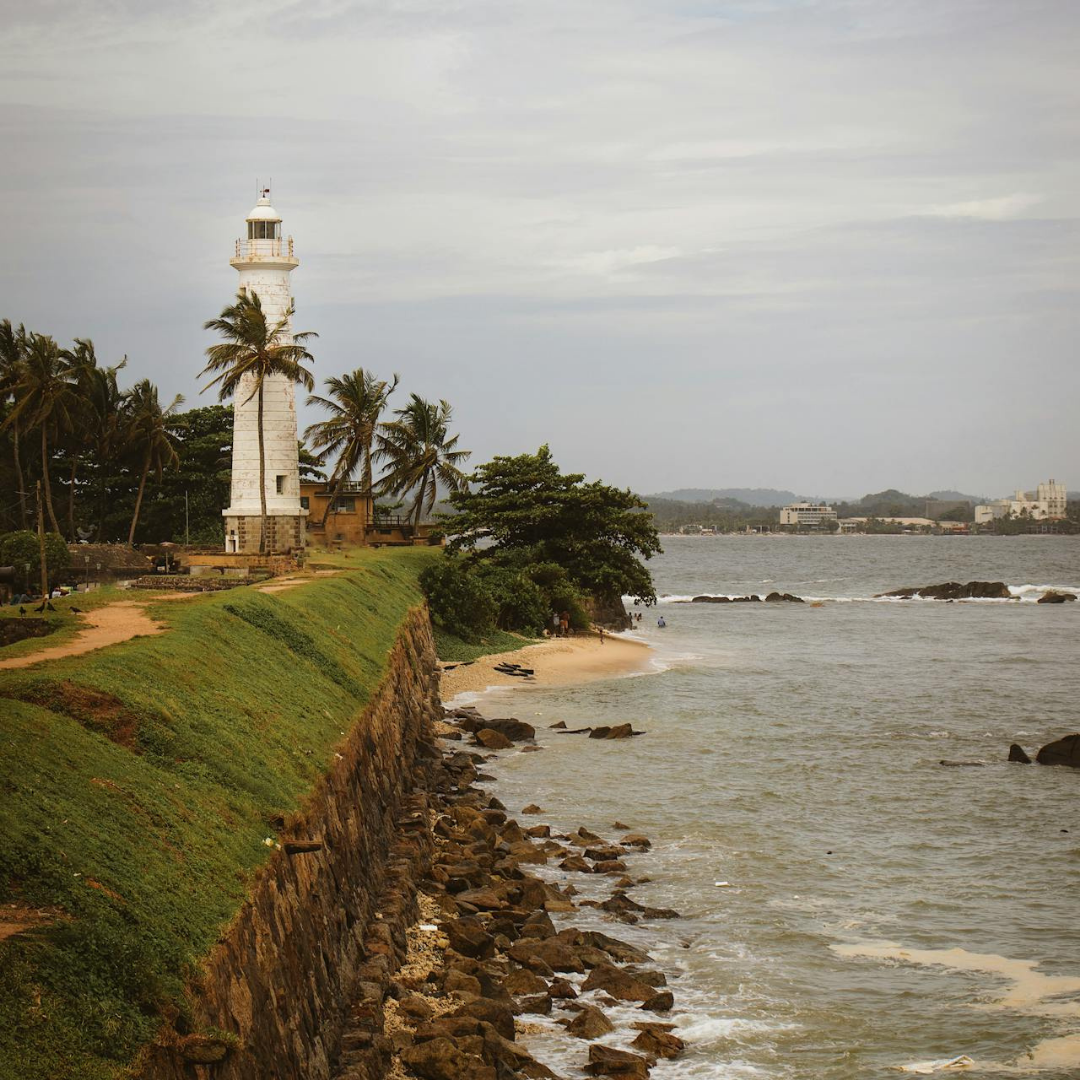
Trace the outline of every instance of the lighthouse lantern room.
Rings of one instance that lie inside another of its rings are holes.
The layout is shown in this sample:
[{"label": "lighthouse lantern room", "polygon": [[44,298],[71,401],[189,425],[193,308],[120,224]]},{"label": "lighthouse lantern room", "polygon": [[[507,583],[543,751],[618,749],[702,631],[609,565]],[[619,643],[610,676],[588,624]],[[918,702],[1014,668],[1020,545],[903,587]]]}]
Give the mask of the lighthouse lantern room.
[{"label": "lighthouse lantern room", "polygon": [[[294,382],[282,376],[268,376],[263,387],[263,428],[266,510],[265,553],[299,551],[305,543],[307,511],[301,507]],[[287,318],[292,306],[290,275],[300,261],[293,255],[293,239],[281,236],[281,218],[271,204],[269,189],[264,189],[246,220],[246,237],[238,240],[231,264],[239,273],[239,292],[258,295],[269,327]],[[230,506],[222,511],[225,521],[225,546],[228,553],[257,554],[260,550],[261,517],[258,416],[258,401],[250,377],[243,378],[235,395]],[[292,328],[289,324],[277,340],[291,343]]]}]

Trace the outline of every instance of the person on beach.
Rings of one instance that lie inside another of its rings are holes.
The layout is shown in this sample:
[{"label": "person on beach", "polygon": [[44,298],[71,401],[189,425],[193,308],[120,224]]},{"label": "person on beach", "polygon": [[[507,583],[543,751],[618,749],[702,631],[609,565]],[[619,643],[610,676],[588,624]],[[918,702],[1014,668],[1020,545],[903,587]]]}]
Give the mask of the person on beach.
[{"label": "person on beach", "polygon": [[569,637],[570,620],[568,611],[561,612],[560,620],[561,636],[565,637]]},{"label": "person on beach", "polygon": [[605,640],[605,633],[603,627],[598,627],[599,635],[599,640],[601,645],[603,645]]}]

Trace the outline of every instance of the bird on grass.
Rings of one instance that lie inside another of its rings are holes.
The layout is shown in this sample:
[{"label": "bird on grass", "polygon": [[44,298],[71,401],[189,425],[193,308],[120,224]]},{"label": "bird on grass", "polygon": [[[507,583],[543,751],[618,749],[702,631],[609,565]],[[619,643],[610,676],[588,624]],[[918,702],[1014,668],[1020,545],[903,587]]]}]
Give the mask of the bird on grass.
[{"label": "bird on grass", "polygon": [[69,611],[73,613],[79,614],[83,613],[83,609],[73,606],[70,606]]},{"label": "bird on grass", "polygon": [[48,610],[54,612],[57,610],[52,603],[48,600],[46,600],[46,605]]},{"label": "bird on grass", "polygon": [[47,601],[43,600],[40,606],[34,608],[33,610],[38,613],[42,613],[44,612]]},{"label": "bird on grass", "polygon": [[25,607],[21,606],[19,608],[19,612],[20,616],[25,616],[26,612],[26,611]]}]

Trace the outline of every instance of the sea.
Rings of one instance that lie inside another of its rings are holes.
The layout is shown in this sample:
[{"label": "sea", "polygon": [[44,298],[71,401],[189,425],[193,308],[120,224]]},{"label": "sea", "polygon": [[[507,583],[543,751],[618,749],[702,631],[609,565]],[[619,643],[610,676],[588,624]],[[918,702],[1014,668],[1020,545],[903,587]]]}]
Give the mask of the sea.
[{"label": "sea", "polygon": [[[677,1004],[669,1017],[652,1017],[627,1006],[606,1009],[620,1027],[602,1040],[626,1049],[642,1018],[672,1021],[688,1046],[681,1060],[657,1063],[653,1080],[823,1080],[916,1074],[1032,1075],[1051,1080],[1080,1078],[1080,770],[1006,762],[1013,741],[1029,751],[1080,728],[1080,603],[1038,605],[1047,588],[1080,594],[1080,539],[1064,536],[665,537],[663,554],[650,563],[660,600],[632,631],[655,649],[648,673],[570,687],[523,686],[471,698],[488,716],[516,716],[537,726],[541,752],[506,751],[485,770],[497,778],[487,786],[515,815],[534,802],[555,831],[583,826],[617,841],[616,821],[650,837],[652,848],[630,859],[630,875],[651,880],[630,891],[639,904],[676,909],[682,917],[623,926],[586,907],[562,923],[592,926],[646,947],[666,973]],[[564,1034],[556,1015],[537,1018],[526,1041],[536,1055],[565,1077],[584,1077],[585,1044]],[[972,579],[1004,581],[1017,600],[954,602],[876,598],[889,589]],[[571,727],[629,722],[645,736],[606,743],[551,730],[559,720]],[[796,593],[808,603],[691,604],[693,595],[764,595],[772,591]],[[611,878],[572,874],[581,898],[608,896]]]}]

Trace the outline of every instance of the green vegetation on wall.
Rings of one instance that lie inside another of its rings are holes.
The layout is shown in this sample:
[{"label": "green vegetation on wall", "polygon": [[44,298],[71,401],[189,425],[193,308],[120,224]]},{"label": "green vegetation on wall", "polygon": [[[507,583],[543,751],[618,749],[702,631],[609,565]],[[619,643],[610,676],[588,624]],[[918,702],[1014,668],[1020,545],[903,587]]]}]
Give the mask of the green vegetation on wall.
[{"label": "green vegetation on wall", "polygon": [[152,604],[151,613],[170,627],[166,633],[0,676],[3,745],[0,760],[0,902],[52,913],[52,925],[0,941],[0,1079],[9,1080],[113,1080],[125,1075],[140,1046],[155,1035],[163,1006],[182,1005],[182,985],[237,910],[256,871],[269,859],[270,819],[297,811],[332,761],[336,747],[378,685],[400,626],[410,609],[422,601],[416,578],[434,554],[420,549],[357,553],[347,571],[271,595],[245,588],[184,601]]}]

